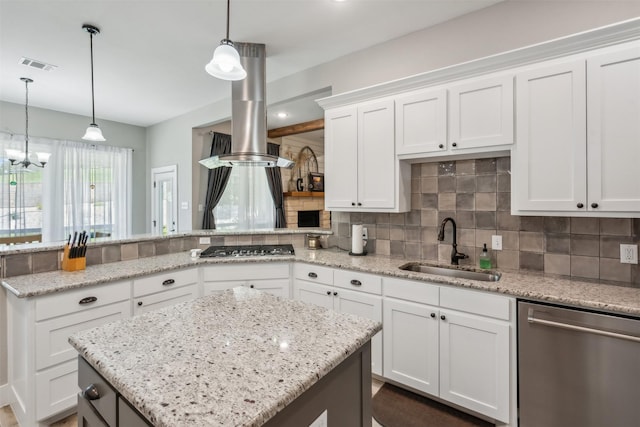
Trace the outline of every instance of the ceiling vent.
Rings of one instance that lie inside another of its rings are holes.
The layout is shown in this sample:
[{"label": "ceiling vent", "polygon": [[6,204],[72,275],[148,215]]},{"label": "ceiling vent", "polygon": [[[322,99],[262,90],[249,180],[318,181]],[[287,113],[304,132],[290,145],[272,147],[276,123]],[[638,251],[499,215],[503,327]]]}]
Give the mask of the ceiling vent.
[{"label": "ceiling vent", "polygon": [[24,57],[22,57],[19,61],[19,63],[26,66],[35,68],[46,71],[51,71],[57,68],[57,66],[50,64],[45,63],[42,61],[31,59]]}]

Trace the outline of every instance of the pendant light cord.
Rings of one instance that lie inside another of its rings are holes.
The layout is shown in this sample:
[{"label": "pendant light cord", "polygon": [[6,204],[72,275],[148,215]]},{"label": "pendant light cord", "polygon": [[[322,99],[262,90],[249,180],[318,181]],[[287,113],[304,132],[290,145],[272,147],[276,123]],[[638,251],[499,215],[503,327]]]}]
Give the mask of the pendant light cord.
[{"label": "pendant light cord", "polygon": [[226,40],[229,40],[229,31],[230,13],[230,0],[227,0],[227,16],[226,35]]},{"label": "pendant light cord", "polygon": [[28,129],[29,129],[28,100],[28,86],[29,80],[25,79],[25,118],[26,116],[25,123],[25,160],[28,160],[28,151],[29,137],[29,133]]},{"label": "pendant light cord", "polygon": [[89,30],[90,36],[90,45],[91,67],[91,81],[92,103],[92,125],[95,125],[95,111],[94,90],[94,81],[93,50],[93,46],[92,42],[93,36],[93,32]]}]

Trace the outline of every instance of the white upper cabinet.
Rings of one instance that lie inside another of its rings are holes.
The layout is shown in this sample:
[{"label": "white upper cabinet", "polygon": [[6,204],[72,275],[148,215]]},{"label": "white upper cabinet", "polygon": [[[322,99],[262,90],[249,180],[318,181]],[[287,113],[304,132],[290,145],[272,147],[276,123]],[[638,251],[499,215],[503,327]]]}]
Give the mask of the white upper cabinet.
[{"label": "white upper cabinet", "polygon": [[589,174],[588,187],[589,210],[600,211],[631,212],[640,213],[640,44],[633,47],[588,58],[587,63],[587,95],[588,103],[587,114],[588,170]]},{"label": "white upper cabinet", "polygon": [[396,151],[399,156],[417,153],[430,153],[439,152],[447,147],[447,93],[445,89],[437,89],[414,92],[397,97],[395,101],[396,115]]},{"label": "white upper cabinet", "polygon": [[464,154],[472,154],[508,150],[513,141],[513,76],[509,74],[485,78],[465,80],[457,84],[412,92],[396,97],[396,151],[400,159],[417,159],[428,157]]},{"label": "white upper cabinet", "polygon": [[520,215],[549,215],[639,217],[640,213],[640,70],[640,43],[635,43],[604,49],[584,55],[570,62],[557,63],[523,71],[516,76],[516,112],[517,142],[512,151],[512,213]]},{"label": "white upper cabinet", "polygon": [[513,93],[513,75],[508,75],[475,81],[453,86],[449,90],[449,138],[452,151],[509,145],[513,143],[513,106],[514,102]]},{"label": "white upper cabinet", "polygon": [[347,107],[327,110],[325,114],[325,206],[327,210],[375,212],[403,212],[409,210],[410,170],[409,165],[400,165],[395,155],[394,134],[394,100],[387,99]]},{"label": "white upper cabinet", "polygon": [[585,65],[583,60],[541,67],[519,73],[516,77],[517,102],[516,106],[517,142],[512,151],[512,207],[521,210],[544,211],[577,211],[586,204],[586,183],[585,179],[586,163],[586,128]]}]

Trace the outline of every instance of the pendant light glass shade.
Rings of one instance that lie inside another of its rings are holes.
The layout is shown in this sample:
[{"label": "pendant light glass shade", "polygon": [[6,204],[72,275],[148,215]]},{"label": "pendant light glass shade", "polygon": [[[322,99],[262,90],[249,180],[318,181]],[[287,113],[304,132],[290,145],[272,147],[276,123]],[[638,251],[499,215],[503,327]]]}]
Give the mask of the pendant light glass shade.
[{"label": "pendant light glass shade", "polygon": [[240,62],[240,58],[238,52],[229,40],[223,40],[219,46],[215,50],[212,60],[206,65],[205,69],[211,76],[225,80],[235,81],[244,79],[247,74]]},{"label": "pendant light glass shade", "polygon": [[205,70],[211,75],[222,80],[234,81],[243,80],[247,74],[240,62],[239,54],[229,37],[230,5],[230,0],[227,0],[227,5],[226,38],[221,41],[219,46],[215,49],[212,60],[205,66]]},{"label": "pendant light glass shade", "polygon": [[100,142],[106,141],[106,140],[103,135],[101,130],[98,126],[97,124],[90,124],[82,138],[84,140]]},{"label": "pendant light glass shade", "polygon": [[95,122],[95,107],[94,84],[94,71],[93,50],[93,46],[92,42],[93,36],[100,33],[100,30],[94,26],[85,24],[81,27],[90,34],[91,71],[91,88],[92,110],[92,121],[82,138],[84,140],[98,142],[106,141],[101,130]]}]

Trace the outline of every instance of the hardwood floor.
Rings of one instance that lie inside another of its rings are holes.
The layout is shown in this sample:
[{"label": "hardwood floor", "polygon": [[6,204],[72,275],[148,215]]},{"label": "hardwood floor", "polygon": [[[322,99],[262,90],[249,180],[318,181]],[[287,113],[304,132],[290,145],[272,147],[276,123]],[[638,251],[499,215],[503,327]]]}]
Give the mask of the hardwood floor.
[{"label": "hardwood floor", "polygon": [[[0,427],[20,427],[17,422],[13,413],[9,405],[4,407],[0,408]],[[50,427],[77,427],[77,416],[74,414],[62,420],[52,424]],[[375,395],[380,388],[384,383],[376,379],[372,379],[372,396]],[[374,419],[373,421],[372,427],[381,427]]]},{"label": "hardwood floor", "polygon": [[[11,409],[9,406],[5,406],[0,409],[0,427],[19,427],[19,426]],[[69,416],[64,419],[54,423],[49,426],[51,427],[77,427],[77,418],[75,414]]]}]

